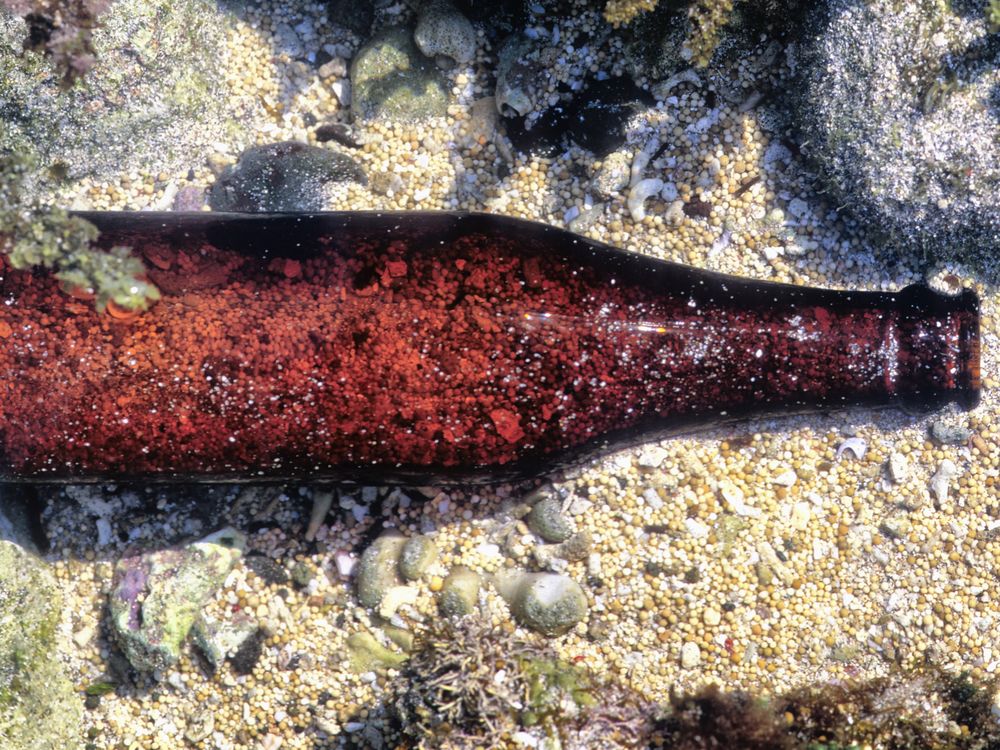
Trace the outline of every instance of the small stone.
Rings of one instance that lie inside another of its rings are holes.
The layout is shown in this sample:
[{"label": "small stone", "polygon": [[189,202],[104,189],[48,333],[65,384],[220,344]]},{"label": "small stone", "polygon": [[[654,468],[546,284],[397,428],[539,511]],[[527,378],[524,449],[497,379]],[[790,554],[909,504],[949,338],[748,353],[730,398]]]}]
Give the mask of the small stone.
[{"label": "small stone", "polygon": [[941,420],[932,423],[930,429],[930,434],[933,440],[939,444],[944,445],[963,445],[969,441],[973,431],[962,425],[950,424]]},{"label": "small stone", "polygon": [[638,466],[645,469],[654,469],[659,467],[666,458],[668,453],[664,448],[654,445],[644,447],[638,458]]},{"label": "small stone", "polygon": [[369,632],[359,631],[348,636],[347,643],[348,652],[351,669],[357,673],[365,673],[380,667],[399,668],[406,660],[406,655],[397,653],[382,645]]},{"label": "small stone", "polygon": [[573,532],[569,522],[562,512],[561,502],[555,497],[550,496],[543,499],[534,505],[527,517],[528,527],[547,542],[557,543],[565,541],[570,538]]},{"label": "small stone", "polygon": [[304,589],[310,584],[314,577],[315,573],[311,566],[304,562],[295,562],[290,573],[292,583],[299,589]]},{"label": "small stone", "polygon": [[719,625],[722,617],[721,612],[713,608],[706,608],[703,613],[703,620],[706,625],[710,627],[714,627]]},{"label": "small stone", "polygon": [[355,584],[360,603],[365,607],[375,609],[379,607],[387,591],[392,587],[401,586],[403,582],[399,574],[399,558],[407,539],[399,531],[391,530],[382,534],[364,551],[358,564]]},{"label": "small stone", "polygon": [[248,554],[244,559],[244,564],[268,585],[286,585],[289,581],[289,576],[285,568],[268,556],[258,553]]},{"label": "small stone", "polygon": [[403,578],[408,581],[418,580],[432,563],[438,558],[438,549],[431,539],[423,535],[418,535],[408,539],[402,549],[399,560],[399,571]]},{"label": "small stone", "polygon": [[888,470],[890,479],[897,484],[902,484],[909,478],[910,472],[910,465],[908,460],[905,455],[901,453],[893,452],[888,459]]},{"label": "small stone", "polygon": [[417,589],[411,586],[399,585],[389,587],[384,593],[380,602],[377,608],[377,612],[379,616],[387,620],[391,618],[402,605],[412,605],[416,603],[419,593]]},{"label": "small stone", "polygon": [[949,459],[945,459],[941,461],[935,475],[931,478],[930,485],[931,491],[939,503],[943,503],[947,501],[948,497],[950,480],[958,474],[958,470],[955,464]]},{"label": "small stone", "polygon": [[794,485],[798,478],[794,470],[790,468],[786,468],[772,479],[772,483],[785,487],[790,487]]},{"label": "small stone", "polygon": [[903,539],[908,535],[912,525],[907,517],[903,514],[897,514],[888,517],[883,521],[879,528],[885,535],[892,539]]},{"label": "small stone", "polygon": [[566,576],[546,573],[528,573],[516,572],[499,576],[496,581],[498,590],[509,605],[516,619],[531,630],[550,636],[562,635],[571,629],[586,616],[589,609],[585,593],[576,581]]},{"label": "small stone", "polygon": [[623,151],[616,151],[607,155],[591,179],[590,185],[596,195],[605,200],[612,199],[621,194],[628,185],[630,180],[631,163],[632,159],[630,153]]},{"label": "small stone", "polygon": [[482,581],[480,576],[469,568],[462,566],[456,566],[450,572],[443,582],[439,599],[439,605],[442,613],[448,617],[461,617],[472,613],[475,609],[477,604]]},{"label": "small stone", "polygon": [[684,642],[681,649],[680,660],[681,667],[687,669],[692,669],[698,666],[701,660],[701,652],[699,647],[695,642]]},{"label": "small stone", "polygon": [[810,522],[812,512],[810,505],[807,501],[800,501],[795,503],[792,507],[789,521],[792,528],[801,531],[806,529]]},{"label": "small stone", "polygon": [[430,0],[419,14],[413,39],[423,54],[432,58],[441,54],[461,64],[469,63],[474,59],[476,51],[476,32],[470,21],[457,11],[451,3],[443,0]]},{"label": "small stone", "polygon": [[184,737],[192,743],[197,744],[207,739],[214,731],[215,726],[214,715],[214,711],[209,708],[202,708],[195,711],[187,718]]},{"label": "small stone", "polygon": [[236,653],[246,640],[255,634],[259,628],[257,622],[247,614],[239,613],[227,621],[221,621],[203,614],[198,618],[192,627],[192,635],[196,644],[212,666],[217,667],[230,655]]},{"label": "small stone", "polygon": [[592,545],[592,537],[588,531],[584,530],[573,535],[565,541],[559,544],[555,545],[553,550],[558,558],[562,558],[570,562],[578,562],[587,558],[590,553]]}]

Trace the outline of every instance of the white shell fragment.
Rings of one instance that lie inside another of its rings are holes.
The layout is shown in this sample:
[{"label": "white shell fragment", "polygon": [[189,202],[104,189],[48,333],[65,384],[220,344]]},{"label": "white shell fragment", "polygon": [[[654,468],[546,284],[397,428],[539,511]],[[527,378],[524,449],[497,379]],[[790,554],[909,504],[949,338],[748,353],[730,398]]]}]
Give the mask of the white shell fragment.
[{"label": "white shell fragment", "polygon": [[939,503],[947,502],[950,480],[958,474],[958,470],[955,464],[949,459],[943,459],[936,472],[930,481],[930,490]]},{"label": "white shell fragment", "polygon": [[858,459],[863,459],[867,449],[867,443],[863,438],[852,437],[841,443],[836,452],[836,459],[839,460],[844,452],[849,451]]},{"label": "white shell fragment", "polygon": [[762,511],[758,508],[750,506],[745,503],[745,497],[743,491],[738,487],[730,482],[726,481],[719,484],[719,493],[731,511],[737,515],[745,517],[756,518],[762,516]]},{"label": "white shell fragment", "polygon": [[658,178],[648,178],[639,181],[630,189],[627,201],[627,206],[634,221],[641,222],[646,216],[644,204],[647,199],[654,195],[658,194],[663,188],[664,184],[662,180]]}]

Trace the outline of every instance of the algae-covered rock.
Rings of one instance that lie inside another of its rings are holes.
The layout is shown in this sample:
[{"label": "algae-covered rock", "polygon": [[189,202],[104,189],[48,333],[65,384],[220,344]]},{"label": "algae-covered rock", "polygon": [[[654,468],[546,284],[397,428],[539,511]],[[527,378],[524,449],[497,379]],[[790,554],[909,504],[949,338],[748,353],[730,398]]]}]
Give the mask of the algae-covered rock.
[{"label": "algae-covered rock", "polygon": [[407,659],[405,654],[397,653],[382,645],[368,632],[360,631],[351,634],[347,640],[348,653],[350,666],[356,672],[365,672],[380,667],[396,668],[402,665]]},{"label": "algae-covered rock", "polygon": [[66,750],[82,746],[80,731],[82,703],[62,669],[56,654],[56,631],[60,618],[61,598],[54,579],[42,561],[10,542],[0,540],[0,746],[6,750]]},{"label": "algae-covered rock", "polygon": [[23,20],[0,9],[0,122],[0,149],[33,150],[45,166],[55,167],[72,179],[88,175],[111,178],[140,168],[168,171],[186,169],[201,161],[210,145],[245,126],[239,124],[241,114],[228,105],[223,66],[218,62],[226,53],[227,18],[220,5],[209,0],[120,0],[110,5],[92,34],[97,64],[68,91],[63,92],[49,62],[36,52],[22,53],[22,42],[27,33]]},{"label": "algae-covered rock", "polygon": [[418,535],[408,539],[401,551],[399,562],[399,570],[403,578],[408,581],[413,581],[419,579],[431,564],[437,559],[438,549],[431,539],[423,535]]},{"label": "algae-covered rock", "polygon": [[793,62],[800,73],[801,94],[788,99],[794,105],[803,153],[813,160],[838,205],[846,206],[885,246],[914,253],[923,259],[955,257],[973,261],[994,254],[1000,238],[1000,36],[992,32],[982,2],[974,12],[964,12],[955,4],[926,0],[899,3],[892,0],[826,0],[816,5],[809,23],[810,32]]},{"label": "algae-covered rock", "polygon": [[391,530],[382,534],[366,549],[358,563],[355,583],[359,601],[365,608],[378,608],[389,589],[401,586],[403,582],[400,577],[398,566],[400,556],[407,539],[399,531]]},{"label": "algae-covered rock", "polygon": [[443,77],[430,60],[420,52],[413,40],[411,32],[403,27],[390,27],[379,32],[360,49],[352,60],[350,72],[352,87],[352,112],[357,119],[419,120],[447,114],[448,88]]},{"label": "algae-covered rock", "polygon": [[463,566],[455,566],[444,581],[439,600],[439,606],[443,614],[447,617],[456,618],[471,614],[474,610],[477,603],[482,582],[481,577],[475,571]]},{"label": "algae-covered rock", "polygon": [[572,536],[573,532],[572,526],[562,511],[562,505],[557,497],[547,497],[535,504],[527,517],[527,523],[530,529],[546,541],[554,543],[564,542]]},{"label": "algae-covered rock", "polygon": [[227,528],[181,548],[155,551],[124,558],[116,566],[109,601],[113,630],[127,658],[135,669],[142,671],[167,668],[178,660],[181,646],[204,605],[222,584],[241,554],[245,544],[245,538],[240,532]]},{"label": "algae-covered rock", "polygon": [[547,635],[560,635],[566,633],[587,615],[588,605],[585,594],[577,582],[565,576],[553,574],[512,572],[498,577],[496,583],[498,591],[507,602],[516,619],[531,630]]},{"label": "algae-covered rock", "polygon": [[280,212],[321,210],[325,203],[323,189],[326,183],[348,181],[366,183],[367,179],[359,164],[347,155],[303,143],[290,141],[256,146],[246,149],[235,164],[226,168],[211,189],[209,203],[213,210],[243,212]]},{"label": "algae-covered rock", "polygon": [[471,62],[475,56],[476,48],[476,32],[471,22],[460,13],[446,0],[431,0],[420,13],[414,35],[414,40],[422,52],[429,57],[443,55],[461,63]]}]

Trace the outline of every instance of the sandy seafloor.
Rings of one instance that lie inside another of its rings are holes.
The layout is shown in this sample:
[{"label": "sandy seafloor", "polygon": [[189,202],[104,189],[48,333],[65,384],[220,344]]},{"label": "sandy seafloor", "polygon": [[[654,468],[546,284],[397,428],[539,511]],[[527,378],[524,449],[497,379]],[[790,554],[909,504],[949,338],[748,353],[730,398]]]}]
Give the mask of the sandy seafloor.
[{"label": "sandy seafloor", "polygon": [[[1000,560],[997,478],[1000,461],[997,289],[954,267],[982,297],[983,403],[969,414],[947,411],[930,416],[866,410],[754,421],[620,452],[560,479],[574,523],[593,537],[590,559],[566,564],[563,572],[586,585],[590,617],[553,643],[563,655],[657,699],[707,683],[768,694],[806,683],[883,675],[929,661],[985,681],[998,670],[996,582]],[[209,609],[250,611],[272,631],[253,674],[240,678],[226,665],[210,676],[189,651],[172,672],[121,687],[84,714],[89,741],[97,748],[304,748],[336,746],[335,736],[377,702],[386,677],[349,670],[344,639],[371,623],[336,564],[355,554],[372,523],[433,534],[442,555],[417,587],[411,617],[436,616],[433,588],[455,563],[487,573],[515,565],[535,568],[533,535],[510,523],[509,510],[530,486],[495,486],[345,491],[312,542],[305,539],[313,487],[73,488],[53,491],[46,524],[54,546],[47,556],[66,595],[61,656],[79,687],[107,678],[114,655],[102,621],[113,565],[128,545],[192,539],[229,522],[249,533],[249,549],[269,555],[287,568],[303,560],[318,572],[309,589],[270,585],[239,563]],[[702,86],[680,86],[635,126],[634,149],[656,136],[665,144],[669,163],[654,175],[676,183],[681,200],[697,195],[715,207],[709,218],[670,215],[666,202],[652,198],[640,223],[631,218],[624,194],[605,202],[586,234],[633,251],[753,278],[852,289],[896,289],[922,278],[905,260],[888,272],[851,223],[812,191],[813,176],[759,121],[754,107],[742,113],[722,96],[709,108]],[[391,196],[356,185],[339,185],[329,193],[329,209],[477,209],[559,224],[600,201],[587,189],[594,158],[576,148],[549,160],[510,152],[487,119],[471,117],[473,101],[491,93],[483,37],[477,61],[451,69],[452,101],[447,119],[419,124],[356,124],[363,148],[351,152],[370,175],[393,172],[400,177]],[[321,7],[276,4],[253,5],[231,21],[230,52],[224,60],[234,105],[245,108],[246,131],[188,172],[161,174],[155,165],[112,182],[78,185],[61,198],[81,208],[138,209],[161,206],[180,184],[208,185],[214,177],[207,163],[233,157],[250,143],[312,138],[311,118],[339,119],[339,101],[314,68],[283,56],[271,36],[277,22],[312,20],[315,47],[333,41]],[[928,438],[928,425],[937,418],[965,424],[974,436],[963,445],[938,445]],[[944,498],[933,496],[930,481],[945,459],[957,467]],[[505,604],[490,590],[482,606],[497,623],[512,622]],[[213,730],[196,743],[183,736],[209,713]],[[906,457],[904,477],[892,482],[886,466],[893,455]],[[681,666],[681,647],[698,646],[697,663]],[[596,57],[591,64],[613,72],[621,63]],[[513,157],[508,176],[498,178],[496,165]],[[849,439],[867,449],[837,451]],[[746,94],[757,86],[747,65]],[[760,179],[736,197],[737,189],[755,176]],[[135,495],[150,501],[135,511]]]}]

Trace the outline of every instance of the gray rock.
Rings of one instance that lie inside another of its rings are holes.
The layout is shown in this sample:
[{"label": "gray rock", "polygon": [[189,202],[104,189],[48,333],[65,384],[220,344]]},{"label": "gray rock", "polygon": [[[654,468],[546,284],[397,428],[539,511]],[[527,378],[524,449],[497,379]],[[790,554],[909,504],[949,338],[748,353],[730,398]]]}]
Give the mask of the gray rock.
[{"label": "gray rock", "polygon": [[992,254],[1000,234],[1000,103],[995,93],[1000,80],[1000,49],[981,9],[971,14],[935,0],[898,3],[891,0],[828,0],[817,4],[808,27],[812,29],[793,62],[801,73],[802,95],[794,97],[804,154],[814,161],[826,179],[836,200],[848,207],[884,244],[915,253],[922,258],[951,256],[973,261]]},{"label": "gray rock", "polygon": [[465,566],[455,566],[445,579],[439,598],[439,606],[444,616],[456,618],[471,614],[475,610],[482,582],[481,577],[475,572]]},{"label": "gray rock", "polygon": [[27,551],[37,553],[38,551],[32,537],[30,516],[31,510],[26,496],[17,485],[5,485],[0,487],[0,540],[12,542]]},{"label": "gray rock", "polygon": [[589,556],[592,544],[592,539],[590,533],[585,530],[573,534],[568,540],[554,546],[553,550],[557,556],[571,562],[578,562],[584,560]]},{"label": "gray rock", "polygon": [[556,497],[547,497],[535,504],[527,517],[527,523],[530,529],[548,542],[557,543],[566,541],[572,536],[573,530],[568,520],[562,512],[561,503]]},{"label": "gray rock", "polygon": [[944,445],[961,445],[966,443],[973,434],[971,430],[963,425],[957,424],[951,424],[942,420],[937,420],[930,425],[930,434],[933,440],[939,444]]},{"label": "gray rock", "polygon": [[379,607],[387,591],[394,587],[401,586],[403,582],[399,573],[399,559],[407,540],[400,532],[391,529],[378,537],[363,553],[357,565],[355,585],[359,600],[362,606],[374,609]]},{"label": "gray rock", "polygon": [[402,549],[399,559],[399,572],[406,581],[414,581],[419,579],[430,565],[436,560],[438,553],[437,547],[427,536],[418,535],[408,539]]},{"label": "gray rock", "polygon": [[449,87],[440,72],[429,59],[422,54],[415,44],[409,31],[402,27],[391,27],[382,30],[358,50],[351,63],[350,76],[353,91],[351,109],[355,118],[362,120],[384,119],[388,120],[407,121],[446,116]]},{"label": "gray rock", "polygon": [[330,182],[353,181],[366,184],[366,177],[359,164],[347,155],[298,142],[281,142],[247,148],[235,164],[226,168],[211,189],[208,201],[214,211],[257,212],[313,211],[323,209],[325,202],[323,187]]},{"label": "gray rock", "polygon": [[253,617],[241,612],[228,621],[219,621],[203,615],[198,617],[192,627],[192,635],[196,644],[211,664],[217,668],[228,656],[236,653],[245,642],[258,631],[259,627]]},{"label": "gray rock", "polygon": [[92,32],[97,63],[71,91],[61,91],[48,61],[35,53],[19,54],[26,32],[23,20],[8,13],[0,13],[0,45],[4,61],[0,82],[0,149],[20,149],[35,153],[43,166],[60,166],[71,180],[86,176],[115,179],[132,170],[179,172],[200,161],[212,143],[227,139],[230,133],[255,128],[251,119],[229,105],[223,67],[217,61],[226,54],[231,17],[213,0],[133,0],[109,5]]},{"label": "gray rock", "polygon": [[509,117],[525,116],[532,112],[540,102],[540,81],[543,73],[549,66],[551,56],[541,41],[532,39],[522,34],[510,36],[500,49],[496,72],[497,77],[495,95],[495,103],[499,114]]},{"label": "gray rock", "polygon": [[11,542],[0,540],[0,746],[7,750],[58,750],[81,747],[82,702],[64,672],[57,654],[56,635],[62,604],[59,590],[53,577],[42,561]]},{"label": "gray rock", "polygon": [[220,587],[242,553],[246,538],[237,530],[226,528],[179,549],[158,550],[123,558],[116,564],[109,599],[112,630],[132,666],[140,672],[169,667],[178,661],[181,646],[204,605]]},{"label": "gray rock", "polygon": [[497,589],[508,604],[516,619],[531,630],[550,636],[565,634],[588,614],[588,603],[582,588],[572,579],[558,574],[514,572],[499,576],[496,581]]},{"label": "gray rock", "polygon": [[463,64],[473,61],[476,51],[476,32],[470,21],[466,18],[447,0],[432,0],[423,9],[419,15],[413,38],[422,52],[429,57],[443,55]]},{"label": "gray rock", "polygon": [[629,186],[632,160],[632,156],[626,151],[616,151],[607,155],[602,161],[601,165],[594,174],[590,184],[595,193],[602,198],[611,199],[621,194]]}]

